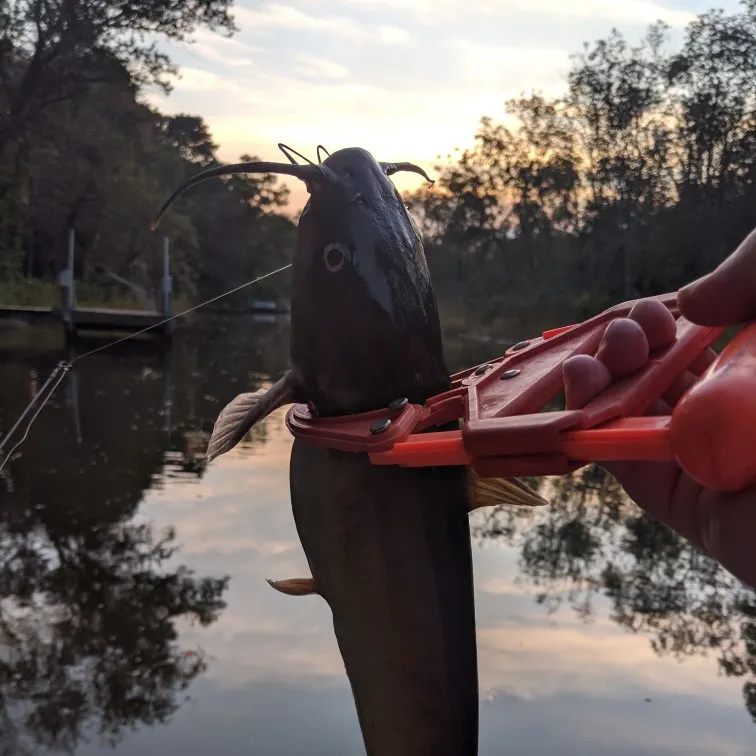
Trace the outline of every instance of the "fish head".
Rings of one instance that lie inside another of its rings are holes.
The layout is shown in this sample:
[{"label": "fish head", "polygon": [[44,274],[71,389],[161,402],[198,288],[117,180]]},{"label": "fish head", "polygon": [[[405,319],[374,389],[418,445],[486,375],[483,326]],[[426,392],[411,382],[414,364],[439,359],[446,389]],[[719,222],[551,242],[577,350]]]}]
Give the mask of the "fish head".
[{"label": "fish head", "polygon": [[346,148],[329,155],[320,165],[326,178],[312,190],[300,217],[292,273],[291,318],[291,362],[305,394],[321,415],[345,414],[379,408],[402,396],[419,403],[450,386],[444,357],[437,305],[419,229],[389,175],[402,169],[425,173],[409,163],[379,163],[366,149]]},{"label": "fish head", "polygon": [[384,407],[394,399],[407,398],[410,402],[422,404],[428,397],[450,388],[450,379],[444,356],[437,304],[424,251],[421,232],[389,176],[400,171],[413,171],[430,180],[422,169],[410,163],[380,163],[364,148],[345,148],[330,154],[322,163],[290,164],[257,161],[214,167],[191,177],[166,200],[152,225],[154,229],[170,203],[189,187],[210,178],[237,173],[275,173],[293,176],[303,181],[310,195],[300,216],[292,270],[291,315],[291,362],[299,396],[306,399],[321,416],[349,414]]}]

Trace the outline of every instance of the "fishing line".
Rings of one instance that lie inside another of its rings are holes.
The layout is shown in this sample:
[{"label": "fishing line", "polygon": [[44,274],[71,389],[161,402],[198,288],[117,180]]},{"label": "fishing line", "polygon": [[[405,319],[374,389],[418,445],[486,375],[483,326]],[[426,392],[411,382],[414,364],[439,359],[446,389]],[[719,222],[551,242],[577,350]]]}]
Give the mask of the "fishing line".
[{"label": "fishing line", "polygon": [[76,357],[71,361],[72,365],[79,360],[109,348],[173,321],[190,313],[265,279],[291,267],[290,263],[222,294],[201,303],[184,311],[122,338],[92,350]]},{"label": "fishing line", "polygon": [[38,407],[27,424],[22,438],[14,445],[0,463],[0,473],[7,463],[13,456],[17,449],[24,443],[33,424],[37,417],[48,401],[57,387],[71,368],[72,364],[68,362],[60,361],[43,386],[35,395],[20,417],[8,433],[0,443],[0,452],[29,412],[48,386],[55,380],[47,395],[42,399]]},{"label": "fishing line", "polygon": [[[0,441],[0,453],[39,399],[41,402],[27,424],[23,436],[0,462],[0,473],[16,451],[25,441],[32,426],[37,417],[49,400],[57,387],[74,364],[84,358],[105,350],[157,328],[230,295],[283,271],[291,267],[290,263],[190,308],[133,333],[79,355],[69,362],[61,361],[52,372],[38,392],[34,396],[11,429]],[[44,393],[52,383],[52,386],[43,398]]]}]

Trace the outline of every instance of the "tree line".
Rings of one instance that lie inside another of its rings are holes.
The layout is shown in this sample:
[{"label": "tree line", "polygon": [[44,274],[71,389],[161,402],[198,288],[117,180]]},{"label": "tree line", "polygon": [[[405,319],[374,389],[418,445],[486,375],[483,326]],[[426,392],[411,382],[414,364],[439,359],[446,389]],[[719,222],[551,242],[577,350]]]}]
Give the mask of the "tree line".
[{"label": "tree line", "polygon": [[170,236],[172,269],[177,292],[190,297],[219,293],[269,269],[288,254],[295,226],[278,211],[287,203],[287,192],[273,176],[240,177],[204,184],[178,201],[161,224],[159,236],[148,227],[161,203],[179,183],[200,170],[220,163],[209,129],[200,116],[185,114],[169,117],[146,105],[142,96],[148,85],[170,91],[169,76],[177,70],[156,44],[143,41],[150,37],[183,41],[201,26],[226,35],[237,30],[230,12],[233,0],[190,0],[178,4],[169,0],[67,0],[59,4],[40,0],[5,0],[0,6],[0,280],[37,279],[53,281],[67,261],[67,228],[76,228],[76,278],[105,288],[108,270],[149,289],[158,285],[162,263],[161,234]]},{"label": "tree line", "polygon": [[[721,261],[756,223],[756,0],[742,0],[737,13],[710,10],[689,23],[680,49],[672,49],[668,26],[654,23],[636,46],[616,30],[573,55],[564,96],[550,99],[536,92],[508,101],[504,120],[482,117],[472,148],[456,152],[436,168],[439,181],[406,197],[424,232],[433,277],[442,305],[476,319],[553,323],[557,317],[586,317],[619,300],[673,290]],[[52,280],[66,263],[66,228],[76,226],[77,279],[103,283],[108,269],[146,287],[155,286],[160,270],[159,242],[148,224],[166,195],[196,170],[218,164],[217,147],[204,120],[196,115],[165,116],[143,102],[144,88],[157,85],[169,92],[168,76],[176,69],[156,44],[144,42],[144,34],[183,41],[201,26],[226,35],[236,31],[229,0],[135,0],[126,4],[112,0],[8,0],[0,6],[0,276]],[[236,177],[203,184],[177,202],[160,229],[171,238],[176,288],[190,296],[216,294],[289,260],[296,228],[283,214],[288,195],[273,176]],[[287,277],[270,285],[286,291]]]},{"label": "tree line", "polygon": [[479,318],[555,324],[558,316],[587,317],[618,301],[672,291],[706,272],[726,257],[756,224],[756,0],[743,0],[738,12],[728,15],[719,9],[703,13],[688,25],[680,49],[670,49],[670,29],[661,22],[650,26],[639,44],[631,45],[619,30],[573,54],[566,94],[554,99],[535,93],[508,101],[505,120],[482,119],[472,147],[437,166],[438,179],[433,189],[420,189],[409,198],[410,207],[420,220],[436,287],[442,300]]}]

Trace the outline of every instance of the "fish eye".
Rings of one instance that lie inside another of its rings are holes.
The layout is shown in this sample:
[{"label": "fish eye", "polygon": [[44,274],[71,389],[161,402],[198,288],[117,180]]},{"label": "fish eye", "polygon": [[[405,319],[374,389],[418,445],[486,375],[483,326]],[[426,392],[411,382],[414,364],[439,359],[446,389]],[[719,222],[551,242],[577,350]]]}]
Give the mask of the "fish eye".
[{"label": "fish eye", "polygon": [[343,243],[329,243],[324,249],[323,254],[323,258],[326,269],[330,272],[334,273],[340,271],[344,266],[346,258],[349,256],[349,250]]}]

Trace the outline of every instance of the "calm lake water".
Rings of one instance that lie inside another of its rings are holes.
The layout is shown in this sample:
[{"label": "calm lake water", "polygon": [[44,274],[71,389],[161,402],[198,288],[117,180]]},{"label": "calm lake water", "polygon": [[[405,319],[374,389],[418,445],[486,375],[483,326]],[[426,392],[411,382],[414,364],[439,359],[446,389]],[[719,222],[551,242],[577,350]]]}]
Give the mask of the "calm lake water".
[{"label": "calm lake water", "polygon": [[[67,377],[34,426],[21,452],[0,476],[0,754],[55,753],[167,756],[262,754],[324,756],[364,754],[353,703],[333,634],[327,605],[318,597],[287,597],[272,590],[264,580],[308,575],[289,507],[288,464],[291,439],[283,423],[283,408],[256,429],[246,443],[206,467],[198,460],[219,410],[237,394],[276,380],[288,367],[288,324],[285,318],[269,322],[209,317],[179,331],[169,352],[134,343],[84,359]],[[611,480],[591,467],[582,474],[545,481],[554,505],[540,510],[487,511],[472,516],[481,688],[481,754],[640,755],[754,754],[756,744],[756,596],[623,499]],[[59,359],[67,356],[58,331],[15,327],[0,332],[0,435],[5,432]],[[450,340],[447,347],[451,368],[458,369],[502,353],[502,345]]]}]

